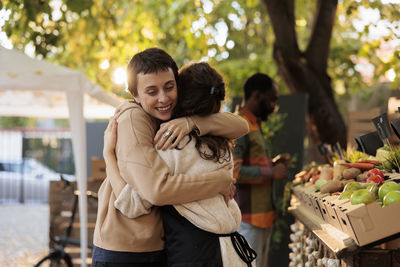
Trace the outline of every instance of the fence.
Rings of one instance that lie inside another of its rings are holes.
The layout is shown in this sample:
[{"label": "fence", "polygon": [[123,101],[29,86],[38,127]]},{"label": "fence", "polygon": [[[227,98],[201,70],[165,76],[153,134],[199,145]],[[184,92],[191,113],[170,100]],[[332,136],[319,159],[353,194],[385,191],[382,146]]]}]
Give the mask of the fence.
[{"label": "fence", "polygon": [[28,203],[36,202],[47,203],[49,198],[49,182],[52,180],[59,180],[59,173],[74,173],[72,148],[70,131],[62,130],[24,130],[17,129],[13,130],[0,130],[0,203],[9,203],[13,202]]}]

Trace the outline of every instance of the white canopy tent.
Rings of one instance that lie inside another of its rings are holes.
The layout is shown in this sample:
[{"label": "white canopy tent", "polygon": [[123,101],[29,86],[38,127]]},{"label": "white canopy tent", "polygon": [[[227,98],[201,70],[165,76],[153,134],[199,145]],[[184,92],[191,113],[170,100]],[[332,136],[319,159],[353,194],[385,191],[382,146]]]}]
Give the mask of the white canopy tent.
[{"label": "white canopy tent", "polygon": [[[69,117],[72,136],[77,185],[80,192],[86,192],[87,188],[86,165],[86,127],[84,115],[90,118],[110,117],[114,109],[121,101],[118,97],[107,92],[84,76],[82,73],[41,60],[33,59],[21,52],[4,48],[0,44],[0,116],[48,117],[53,118]],[[87,244],[87,199],[86,194],[79,194],[79,205],[82,267],[86,266]],[[88,108],[83,109],[86,103]]]}]

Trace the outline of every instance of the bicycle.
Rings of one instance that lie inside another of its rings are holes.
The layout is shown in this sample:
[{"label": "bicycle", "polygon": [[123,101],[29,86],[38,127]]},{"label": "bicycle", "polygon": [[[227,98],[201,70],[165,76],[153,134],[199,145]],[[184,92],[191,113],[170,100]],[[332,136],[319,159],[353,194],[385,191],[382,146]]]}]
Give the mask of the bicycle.
[{"label": "bicycle", "polygon": [[[41,267],[45,266],[56,267],[73,267],[72,259],[70,255],[65,251],[66,246],[69,245],[80,246],[80,240],[71,239],[70,236],[73,228],[73,224],[75,216],[77,210],[78,202],[79,191],[75,189],[72,183],[64,178],[61,174],[60,177],[64,184],[64,188],[71,187],[74,196],[74,200],[72,209],[72,213],[70,217],[68,225],[65,230],[64,234],[61,236],[50,236],[50,239],[54,242],[55,246],[50,251],[50,253],[38,261],[34,267]],[[86,193],[89,199],[93,199],[97,201],[97,193],[91,191],[87,191]],[[88,248],[92,249],[93,245],[89,244]]]}]

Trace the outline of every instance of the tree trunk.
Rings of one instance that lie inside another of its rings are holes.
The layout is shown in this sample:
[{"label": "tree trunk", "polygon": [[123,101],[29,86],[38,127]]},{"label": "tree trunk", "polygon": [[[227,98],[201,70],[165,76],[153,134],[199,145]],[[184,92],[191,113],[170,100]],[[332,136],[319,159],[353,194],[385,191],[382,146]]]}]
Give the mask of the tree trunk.
[{"label": "tree trunk", "polygon": [[266,6],[275,32],[274,59],[278,67],[278,71],[280,76],[285,82],[292,93],[307,93],[309,96],[309,103],[308,112],[313,130],[317,131],[318,141],[324,143],[334,144],[339,141],[343,148],[346,144],[346,128],[342,117],[339,111],[334,98],[333,90],[331,86],[331,80],[327,73],[327,63],[329,52],[329,45],[336,14],[337,0],[319,0],[316,9],[316,19],[314,25],[312,34],[307,48],[305,52],[299,50],[295,29],[294,4],[294,0],[262,0]]}]

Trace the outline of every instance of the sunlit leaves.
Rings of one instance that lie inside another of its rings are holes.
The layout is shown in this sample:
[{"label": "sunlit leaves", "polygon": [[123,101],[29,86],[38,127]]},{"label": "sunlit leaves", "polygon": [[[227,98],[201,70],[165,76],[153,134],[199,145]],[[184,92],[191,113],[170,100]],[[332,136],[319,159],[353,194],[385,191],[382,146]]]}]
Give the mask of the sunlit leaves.
[{"label": "sunlit leaves", "polygon": [[[13,42],[15,47],[22,50],[28,45],[34,47],[35,53],[48,59],[84,72],[93,80],[107,89],[125,95],[124,87],[112,83],[112,76],[115,69],[125,66],[134,53],[149,47],[156,46],[166,49],[176,60],[180,66],[189,61],[207,60],[225,74],[229,82],[230,95],[241,95],[241,90],[244,80],[254,72],[260,71],[265,72],[276,78],[282,91],[286,88],[279,80],[272,56],[274,36],[265,7],[256,0],[235,1],[231,0],[145,0],[117,0],[113,1],[97,0],[54,0],[50,1],[24,0],[1,0],[0,5],[11,11],[10,18],[2,28]],[[372,82],[377,83],[390,70],[400,74],[399,43],[390,43],[399,38],[400,5],[384,4],[380,1],[358,0],[360,1],[339,1],[336,23],[334,28],[328,65],[328,72],[332,79],[339,98],[346,98],[355,93],[370,87],[361,76],[358,61],[367,61],[374,66]],[[296,29],[299,46],[303,51],[306,47],[315,18],[316,0],[296,1]],[[379,21],[363,21],[361,12],[374,8],[373,14],[379,14]],[[392,57],[383,51],[384,44],[391,44]],[[371,38],[371,33],[381,33],[387,28],[386,34],[376,39]],[[99,66],[107,59],[109,63],[108,68],[103,69]],[[359,20],[360,29],[355,27],[355,19]],[[399,78],[395,77],[392,84],[399,84]],[[381,27],[382,20],[387,22],[388,27]]]},{"label": "sunlit leaves", "polygon": [[71,11],[80,14],[84,11],[88,11],[93,4],[93,1],[91,0],[66,0],[66,4]]}]

